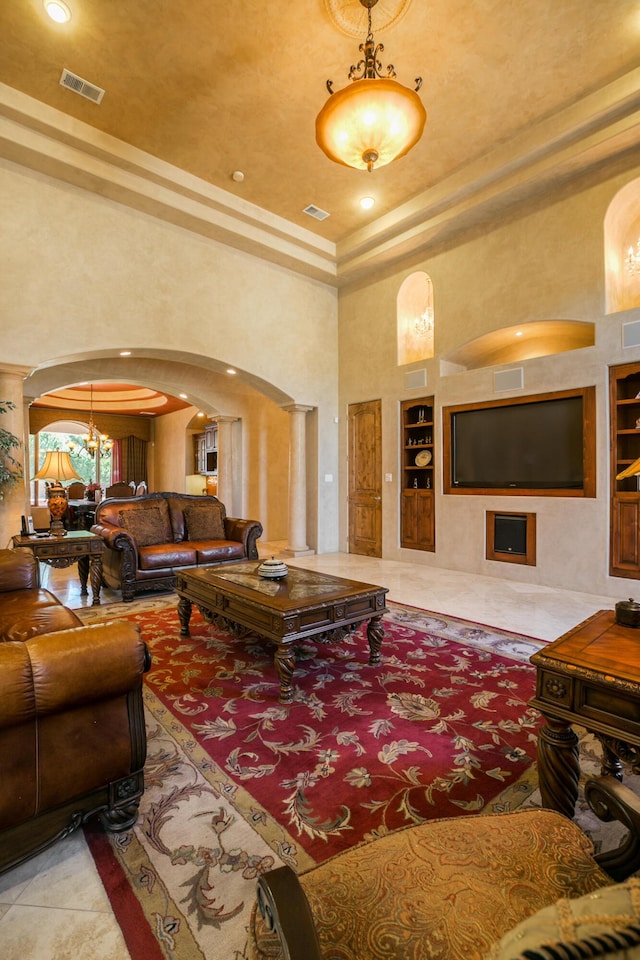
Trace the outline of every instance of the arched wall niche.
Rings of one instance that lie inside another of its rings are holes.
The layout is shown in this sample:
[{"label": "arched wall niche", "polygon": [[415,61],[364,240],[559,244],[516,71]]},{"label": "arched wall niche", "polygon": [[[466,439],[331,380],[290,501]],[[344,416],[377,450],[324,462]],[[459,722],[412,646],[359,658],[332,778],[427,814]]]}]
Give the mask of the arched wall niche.
[{"label": "arched wall niche", "polygon": [[467,342],[443,358],[442,374],[450,373],[527,360],[591,346],[595,344],[595,325],[591,322],[572,320],[543,320],[498,329]]},{"label": "arched wall niche", "polygon": [[417,271],[407,276],[401,285],[397,295],[397,361],[399,366],[430,359],[434,356],[434,331],[435,327],[433,285],[430,277],[425,271]]},{"label": "arched wall niche", "polygon": [[629,248],[637,251],[640,238],[640,178],[636,178],[622,188],[611,201],[604,219],[604,232],[606,312],[610,314],[620,312],[640,306],[640,269],[635,273],[630,273],[625,266],[625,260]]}]

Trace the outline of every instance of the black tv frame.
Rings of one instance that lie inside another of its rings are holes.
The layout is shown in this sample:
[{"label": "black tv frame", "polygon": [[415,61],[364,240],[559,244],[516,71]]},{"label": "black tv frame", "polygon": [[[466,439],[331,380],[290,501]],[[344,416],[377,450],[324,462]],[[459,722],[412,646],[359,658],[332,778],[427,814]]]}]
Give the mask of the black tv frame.
[{"label": "black tv frame", "polygon": [[[454,406],[443,407],[443,493],[455,495],[566,497],[592,498],[596,496],[596,438],[595,415],[595,386],[574,389],[543,394],[514,397]],[[455,414],[475,410],[486,410],[497,407],[534,404],[550,400],[556,400],[579,396],[582,400],[583,440],[583,478],[581,486],[575,487],[495,487],[458,486],[454,484],[453,465],[452,428]]]}]

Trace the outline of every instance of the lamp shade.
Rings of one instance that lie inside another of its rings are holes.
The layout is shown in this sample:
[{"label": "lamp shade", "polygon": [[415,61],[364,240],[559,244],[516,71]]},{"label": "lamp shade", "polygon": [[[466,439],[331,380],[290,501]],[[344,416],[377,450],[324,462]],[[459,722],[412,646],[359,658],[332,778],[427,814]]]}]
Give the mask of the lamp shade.
[{"label": "lamp shade", "polygon": [[416,92],[389,78],[363,78],[332,94],[325,103],[316,119],[316,141],[325,154],[333,161],[358,169],[372,169],[374,162],[376,167],[383,166],[404,155],[417,143],[423,132],[427,116],[423,103]]},{"label": "lamp shade", "polygon": [[48,451],[45,456],[45,459],[41,467],[32,479],[35,480],[54,480],[58,482],[74,480],[82,480],[82,478],[75,470],[71,462],[69,453],[65,451]]}]

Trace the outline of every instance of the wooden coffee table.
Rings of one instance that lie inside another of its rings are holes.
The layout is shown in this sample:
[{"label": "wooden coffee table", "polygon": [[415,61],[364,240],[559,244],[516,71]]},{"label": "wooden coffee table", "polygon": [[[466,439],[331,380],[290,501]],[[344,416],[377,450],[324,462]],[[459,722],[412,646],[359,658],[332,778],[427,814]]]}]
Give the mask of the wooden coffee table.
[{"label": "wooden coffee table", "polygon": [[249,561],[192,569],[176,574],[176,591],[179,595],[178,610],[182,636],[189,636],[189,621],[194,603],[209,622],[221,621],[235,630],[239,625],[273,642],[276,646],[274,661],[280,685],[280,702],[287,703],[293,700],[292,678],[295,665],[294,644],[309,637],[324,642],[339,642],[360,623],[368,621],[367,635],[370,649],[369,665],[380,665],[380,648],[384,633],[382,625],[387,588],[331,576],[290,566],[287,578],[277,581],[260,577],[257,571],[262,561]]},{"label": "wooden coffee table", "polygon": [[623,763],[631,764],[635,772],[640,771],[640,628],[627,627],[616,623],[614,610],[605,610],[597,613],[530,657],[537,670],[536,697],[529,703],[541,712],[546,721],[538,736],[538,775],[543,805],[556,809],[570,817],[574,814],[580,776],[578,739],[571,726],[576,724],[595,734],[603,746],[602,773],[621,777]]}]

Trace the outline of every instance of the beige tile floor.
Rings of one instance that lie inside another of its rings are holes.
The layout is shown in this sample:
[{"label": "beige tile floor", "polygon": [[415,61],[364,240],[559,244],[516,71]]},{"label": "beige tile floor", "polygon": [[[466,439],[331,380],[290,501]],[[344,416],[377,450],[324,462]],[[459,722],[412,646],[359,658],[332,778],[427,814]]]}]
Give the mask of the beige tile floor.
[{"label": "beige tile floor", "polygon": [[[82,835],[77,833],[20,867],[0,877],[0,957],[4,960],[126,960],[130,958]],[[296,558],[295,565],[389,587],[388,599],[441,613],[446,613],[542,639],[552,640],[599,609],[612,608],[615,601],[610,598],[543,587],[406,563],[337,553]],[[46,567],[43,574],[44,584],[72,608],[91,605],[91,598],[81,598],[75,569],[57,570]],[[261,544],[260,554],[264,556],[278,555],[280,544]],[[102,595],[103,602],[119,600],[119,594],[105,589]]]}]

